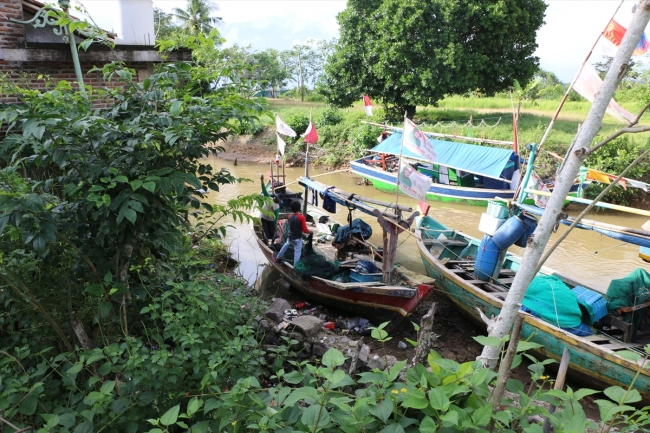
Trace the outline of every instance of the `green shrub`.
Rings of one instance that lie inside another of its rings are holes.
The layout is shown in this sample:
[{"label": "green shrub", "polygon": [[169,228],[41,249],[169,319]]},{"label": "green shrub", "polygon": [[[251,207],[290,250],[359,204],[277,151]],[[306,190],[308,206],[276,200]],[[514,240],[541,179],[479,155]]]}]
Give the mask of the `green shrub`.
[{"label": "green shrub", "polygon": [[320,127],[330,125],[337,125],[343,121],[343,117],[341,113],[337,108],[329,107],[321,113],[320,117],[316,123],[316,125]]},{"label": "green shrub", "polygon": [[301,113],[297,113],[299,114],[294,114],[286,120],[286,123],[299,135],[304,133],[307,129],[309,125],[309,117]]}]

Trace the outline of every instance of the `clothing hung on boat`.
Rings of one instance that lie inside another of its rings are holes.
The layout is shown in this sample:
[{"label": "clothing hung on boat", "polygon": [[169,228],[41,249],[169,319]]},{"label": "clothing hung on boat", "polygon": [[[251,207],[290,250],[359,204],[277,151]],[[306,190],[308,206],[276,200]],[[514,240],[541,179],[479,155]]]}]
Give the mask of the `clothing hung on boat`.
[{"label": "clothing hung on boat", "polygon": [[336,203],[331,197],[328,193],[330,190],[334,188],[335,187],[329,187],[324,191],[323,196],[323,209],[331,213],[336,213]]}]

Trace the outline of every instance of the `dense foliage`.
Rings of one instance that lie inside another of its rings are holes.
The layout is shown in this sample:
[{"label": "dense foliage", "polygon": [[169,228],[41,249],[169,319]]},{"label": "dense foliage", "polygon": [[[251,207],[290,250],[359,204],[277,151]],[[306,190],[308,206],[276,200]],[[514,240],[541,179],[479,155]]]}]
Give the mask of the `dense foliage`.
[{"label": "dense foliage", "polygon": [[326,73],[321,88],[330,103],[344,107],[359,99],[363,93],[381,99],[387,107],[391,118],[400,118],[406,111],[409,118],[414,115],[416,105],[434,105],[447,94],[461,94],[476,90],[488,95],[507,88],[517,80],[526,84],[536,70],[538,59],[532,55],[537,46],[535,41],[536,33],[543,23],[545,4],[542,0],[477,0],[458,2],[454,0],[416,1],[390,0],[352,0],[338,17],[340,28],[339,42],[326,67]]}]

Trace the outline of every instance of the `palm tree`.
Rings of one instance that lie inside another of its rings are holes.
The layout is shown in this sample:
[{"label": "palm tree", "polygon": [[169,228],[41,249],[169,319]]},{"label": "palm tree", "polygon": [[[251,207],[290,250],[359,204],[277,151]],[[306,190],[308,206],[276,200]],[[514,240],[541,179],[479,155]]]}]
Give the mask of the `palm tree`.
[{"label": "palm tree", "polygon": [[181,27],[187,32],[195,36],[202,33],[205,34],[209,33],[214,27],[222,22],[222,18],[212,16],[213,12],[219,9],[217,4],[210,0],[187,0],[187,4],[185,9],[177,8],[173,8],[172,16],[180,22]]}]

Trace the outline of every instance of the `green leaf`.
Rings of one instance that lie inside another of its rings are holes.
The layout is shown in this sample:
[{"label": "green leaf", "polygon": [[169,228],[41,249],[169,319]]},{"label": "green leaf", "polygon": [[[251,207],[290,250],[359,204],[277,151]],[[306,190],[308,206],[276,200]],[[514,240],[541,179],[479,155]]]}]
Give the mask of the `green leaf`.
[{"label": "green leaf", "polygon": [[103,296],[105,292],[104,287],[102,284],[96,283],[97,284],[92,284],[87,286],[84,291],[84,293],[87,293],[91,295],[98,296]]},{"label": "green leaf", "polygon": [[332,347],[323,355],[322,362],[326,367],[337,367],[344,364],[345,358],[342,353],[338,350]]},{"label": "green leaf", "polygon": [[292,384],[297,384],[303,381],[305,377],[305,375],[299,371],[295,370],[285,375],[281,378],[286,382]]},{"label": "green leaf", "polygon": [[58,425],[60,420],[60,418],[58,414],[44,414],[42,415],[41,415],[46,422],[47,427],[52,428]]},{"label": "green leaf", "polygon": [[129,181],[127,177],[122,175],[118,176],[116,176],[115,179],[116,182],[124,183],[128,183]]},{"label": "green leaf", "polygon": [[390,424],[383,428],[379,433],[403,433],[405,432],[403,427],[399,424],[397,423],[393,423],[395,424]]},{"label": "green leaf", "polygon": [[422,433],[436,433],[438,427],[431,417],[427,416],[425,416],[422,420],[420,424],[420,430],[418,430]]},{"label": "green leaf", "polygon": [[195,397],[189,401],[187,409],[187,414],[191,416],[199,410],[203,403],[203,400],[200,400]]},{"label": "green leaf", "polygon": [[587,396],[599,393],[599,391],[592,390],[587,388],[583,388],[578,390],[574,393],[574,397],[576,400],[580,400]]},{"label": "green leaf", "polygon": [[156,183],[152,181],[147,181],[149,182],[144,182],[142,185],[142,187],[152,193],[155,193]]},{"label": "green leaf", "polygon": [[123,413],[128,409],[131,404],[131,403],[130,399],[126,398],[120,398],[112,402],[110,407],[112,412],[116,414],[117,415],[119,415]]},{"label": "green leaf", "polygon": [[373,406],[373,405],[369,406],[369,410],[371,414],[375,416],[383,422],[385,423],[393,411],[394,406],[390,398],[385,398],[381,402]]},{"label": "green leaf", "polygon": [[76,363],[78,364],[75,364],[66,371],[65,375],[77,374],[82,370],[83,366],[81,363]]},{"label": "green leaf", "polygon": [[98,369],[99,374],[103,376],[104,376],[110,373],[112,369],[112,365],[111,363],[107,361]]},{"label": "green leaf", "polygon": [[450,372],[451,373],[455,374],[459,372],[461,365],[454,361],[442,358],[439,359],[437,359],[431,360],[431,362],[436,364],[442,368],[443,369]]},{"label": "green leaf", "polygon": [[93,421],[87,420],[78,425],[74,430],[73,433],[93,433],[94,429]]},{"label": "green leaf", "polygon": [[474,411],[471,415],[472,419],[477,426],[485,426],[491,421],[492,408],[490,404],[486,404]]},{"label": "green leaf", "polygon": [[443,391],[438,388],[434,388],[429,391],[429,401],[432,408],[438,411],[446,411],[450,404],[450,401]]},{"label": "green leaf", "polygon": [[105,194],[103,195],[102,196],[102,201],[104,205],[109,206],[111,203],[111,199],[110,195],[106,194]]},{"label": "green leaf", "polygon": [[182,101],[174,101],[171,105],[170,109],[170,113],[174,115],[176,115],[180,113],[182,105]]},{"label": "green leaf", "polygon": [[209,398],[205,403],[203,411],[204,415],[208,414],[208,413],[217,408],[220,406],[220,402],[217,399],[213,398]]},{"label": "green leaf", "polygon": [[114,379],[109,381],[105,382],[101,387],[100,391],[105,394],[110,395],[112,394],[115,387],[115,383]]},{"label": "green leaf", "polygon": [[328,411],[323,407],[321,411],[321,405],[315,404],[308,407],[303,413],[301,419],[302,423],[315,431],[323,427],[328,424],[330,419]]},{"label": "green leaf", "polygon": [[477,336],[473,337],[473,339],[483,346],[494,347],[500,347],[502,343],[500,339],[495,337],[481,336]]},{"label": "green leaf", "polygon": [[459,421],[459,417],[458,413],[455,408],[450,409],[448,412],[441,415],[440,414],[440,419],[444,426],[458,426]]},{"label": "green leaf", "polygon": [[426,397],[423,391],[419,389],[410,392],[410,395],[406,399],[406,400],[402,402],[402,406],[406,408],[423,409],[429,406],[429,402]]},{"label": "green leaf", "polygon": [[109,272],[106,272],[103,278],[103,281],[106,283],[111,283],[113,279],[113,275],[112,272],[108,271]]},{"label": "green leaf", "polygon": [[34,414],[36,410],[38,402],[38,395],[35,393],[31,393],[26,397],[24,398],[21,404],[18,409],[19,413],[30,416]]},{"label": "green leaf", "polygon": [[178,404],[167,411],[160,419],[160,423],[166,426],[169,426],[175,424],[178,418],[179,413],[180,409],[180,404]]},{"label": "green leaf", "polygon": [[285,406],[293,406],[297,402],[301,400],[311,399],[312,400],[318,400],[319,396],[315,388],[309,387],[302,387],[304,388],[299,388],[295,390],[289,395],[285,401]]},{"label": "green leaf", "polygon": [[536,349],[543,347],[541,344],[529,341],[519,341],[517,347],[517,352],[521,352]]},{"label": "green leaf", "polygon": [[134,180],[130,182],[130,183],[132,190],[135,191],[140,188],[143,184],[143,181],[141,180]]},{"label": "green leaf", "polygon": [[132,209],[126,209],[124,212],[124,217],[131,222],[131,223],[135,225],[135,222],[137,218],[137,213]]},{"label": "green leaf", "polygon": [[45,250],[45,244],[46,244],[45,240],[46,239],[41,236],[37,236],[33,241],[33,247],[37,252],[41,252]]},{"label": "green leaf", "polygon": [[76,416],[72,413],[66,413],[64,414],[60,414],[59,417],[59,424],[65,428],[68,429],[73,425],[74,425],[76,421]]}]

